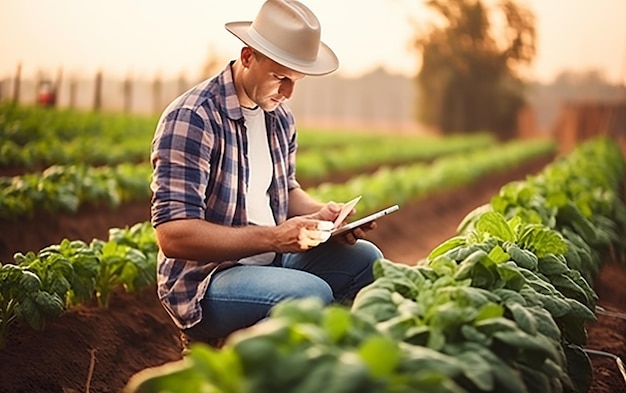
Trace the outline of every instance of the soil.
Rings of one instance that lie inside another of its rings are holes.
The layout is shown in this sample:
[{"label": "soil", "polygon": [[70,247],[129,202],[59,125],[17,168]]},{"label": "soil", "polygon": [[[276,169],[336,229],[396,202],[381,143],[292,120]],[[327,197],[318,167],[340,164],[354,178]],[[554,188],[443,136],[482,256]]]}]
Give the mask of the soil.
[{"label": "soil", "polygon": [[[133,374],[145,368],[180,359],[182,350],[178,331],[158,302],[154,286],[135,293],[115,292],[108,309],[101,309],[92,303],[68,309],[58,319],[50,320],[43,331],[35,331],[22,322],[11,325],[7,347],[0,351],[0,393],[63,392],[120,392]],[[401,211],[378,221],[378,228],[368,236],[381,248],[388,259],[400,263],[413,264],[428,254],[434,247],[455,234],[456,228],[464,216],[474,208],[487,202],[505,184],[541,170],[553,158],[545,157],[512,170],[491,175],[470,186],[447,190],[430,197],[401,206]],[[64,238],[89,241],[93,238],[106,238],[110,227],[122,227],[149,219],[149,211],[145,203],[125,205],[117,209],[93,206],[84,208],[75,214],[40,214],[34,219],[0,223],[0,260],[9,261],[15,251],[38,250],[50,244],[57,244]],[[598,321],[587,326],[589,338],[587,348],[610,352],[626,360],[626,319],[598,315]],[[607,310],[626,313],[626,268],[607,261],[594,285],[599,297],[599,304]],[[591,356],[594,376],[589,393],[626,392],[626,385],[613,359]]]}]

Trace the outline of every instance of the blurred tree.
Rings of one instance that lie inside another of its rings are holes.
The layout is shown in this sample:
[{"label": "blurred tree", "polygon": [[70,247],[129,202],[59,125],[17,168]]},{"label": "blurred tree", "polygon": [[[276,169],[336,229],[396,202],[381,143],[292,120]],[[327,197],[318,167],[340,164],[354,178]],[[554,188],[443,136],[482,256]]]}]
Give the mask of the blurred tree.
[{"label": "blurred tree", "polygon": [[554,89],[560,92],[562,96],[580,100],[581,99],[597,100],[623,98],[625,97],[619,97],[619,86],[609,82],[602,70],[590,69],[582,71],[573,71],[569,70],[563,71],[555,77],[553,84]]},{"label": "blurred tree", "polygon": [[439,26],[431,25],[426,33],[416,36],[414,46],[422,54],[422,67],[417,77],[417,82],[422,94],[418,115],[422,122],[440,129],[445,133],[462,132],[492,131],[504,138],[512,136],[515,129],[517,112],[524,104],[523,90],[524,82],[521,77],[521,70],[534,59],[536,34],[534,13],[510,0],[497,0],[490,8],[481,0],[429,0],[425,3],[442,18],[443,24]]}]

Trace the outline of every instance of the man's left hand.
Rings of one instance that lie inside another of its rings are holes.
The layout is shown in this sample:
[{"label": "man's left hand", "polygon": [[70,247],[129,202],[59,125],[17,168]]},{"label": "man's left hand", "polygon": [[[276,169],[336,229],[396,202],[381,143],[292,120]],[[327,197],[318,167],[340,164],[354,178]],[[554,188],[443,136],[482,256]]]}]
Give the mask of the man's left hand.
[{"label": "man's left hand", "polygon": [[376,221],[372,221],[352,230],[340,235],[332,237],[338,242],[343,244],[347,244],[354,245],[358,239],[364,239],[366,236],[366,232],[373,230],[377,227]]}]

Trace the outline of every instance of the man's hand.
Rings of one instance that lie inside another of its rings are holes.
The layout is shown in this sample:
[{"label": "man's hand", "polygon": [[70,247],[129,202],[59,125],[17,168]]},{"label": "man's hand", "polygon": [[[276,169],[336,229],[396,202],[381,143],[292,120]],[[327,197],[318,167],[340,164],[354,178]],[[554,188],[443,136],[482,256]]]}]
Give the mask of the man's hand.
[{"label": "man's hand", "polygon": [[[334,222],[341,211],[343,204],[332,201],[322,205],[311,198],[301,188],[296,188],[290,192],[290,214],[296,214],[296,215],[277,227],[279,233],[279,237],[285,236],[281,226],[297,218],[303,219]],[[371,222],[344,234],[333,237],[333,240],[345,244],[352,244],[356,243],[357,239],[364,238],[367,232],[376,228],[376,222]],[[293,251],[279,251],[283,249],[293,250],[294,239],[280,243],[276,252],[295,252]],[[313,247],[309,246],[305,249],[299,247],[299,253]],[[317,212],[303,215],[303,212],[310,212],[317,208]],[[352,209],[348,217],[356,213],[356,209]],[[310,228],[315,228],[315,224],[309,223]],[[302,236],[303,239],[307,237],[306,232]],[[295,223],[291,223],[288,225],[295,225]],[[286,245],[291,243],[291,247]]]},{"label": "man's hand", "polygon": [[347,244],[354,245],[358,239],[364,239],[366,236],[366,232],[373,230],[377,227],[376,221],[372,221],[352,230],[339,235],[332,237],[338,242],[343,244]]},{"label": "man's hand", "polygon": [[[341,211],[343,204],[337,203],[333,201],[330,201],[323,206],[318,212],[308,215],[308,217],[315,219],[334,222],[337,217]],[[357,212],[353,208],[353,210],[350,214]]]},{"label": "man's hand", "polygon": [[314,215],[294,217],[275,227],[275,245],[277,253],[303,252],[308,250],[329,239],[333,224],[329,221],[312,218]]},{"label": "man's hand", "polygon": [[[366,232],[370,231],[375,229],[377,225],[375,221],[370,222],[343,234],[336,236],[333,238],[340,243],[354,245],[358,239],[362,239],[366,237]],[[334,221],[341,211],[343,204],[338,203],[331,201],[322,207],[319,212],[310,215],[311,218],[316,218],[327,221]],[[347,217],[349,217],[357,211],[353,208]],[[345,225],[345,220],[341,225]]]}]

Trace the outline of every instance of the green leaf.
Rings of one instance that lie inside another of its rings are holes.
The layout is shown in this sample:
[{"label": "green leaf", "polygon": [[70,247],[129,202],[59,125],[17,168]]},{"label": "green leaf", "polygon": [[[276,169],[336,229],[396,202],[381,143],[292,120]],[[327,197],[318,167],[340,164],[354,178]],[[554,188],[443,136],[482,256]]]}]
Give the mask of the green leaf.
[{"label": "green leaf", "polygon": [[537,329],[540,333],[556,342],[561,342],[561,332],[549,311],[541,307],[537,306],[533,306],[526,309],[534,316],[537,323]]},{"label": "green leaf", "polygon": [[469,379],[479,390],[487,392],[493,391],[494,385],[494,378],[493,378],[491,365],[479,354],[474,352],[464,352],[458,356],[458,358],[463,367],[463,375]]},{"label": "green leaf", "polygon": [[[188,392],[221,393],[234,393],[242,391],[243,376],[236,357],[224,355],[229,352],[217,353],[208,348],[203,348],[195,345],[188,357],[181,361],[173,362],[159,366],[145,369],[133,375],[128,382],[124,390],[130,393],[156,393],[181,391]],[[205,375],[210,371],[210,376]]]},{"label": "green leaf", "polygon": [[594,313],[588,308],[577,300],[569,298],[564,299],[569,305],[571,310],[567,315],[573,317],[583,320],[590,321],[596,321],[597,319]]},{"label": "green leaf", "polygon": [[333,341],[334,342],[339,342],[349,331],[352,326],[351,316],[347,309],[337,306],[333,306],[324,310],[322,320],[322,325]]},{"label": "green leaf", "polygon": [[[30,271],[25,267],[20,268],[14,267],[15,271],[21,273],[19,276],[18,284],[21,289],[27,293],[34,293],[40,290],[42,284],[40,278],[34,273]],[[6,269],[11,265],[4,265],[3,268]]]},{"label": "green leaf", "polygon": [[474,327],[470,325],[461,325],[461,334],[466,340],[478,343],[486,347],[490,346],[492,342],[492,337],[481,332]]},{"label": "green leaf", "polygon": [[[501,316],[495,316],[497,317],[483,318],[477,318],[475,324],[474,322],[474,327],[482,333],[492,337],[495,332],[506,331],[519,331],[517,324],[515,322]],[[503,316],[503,311],[501,307],[500,310]],[[493,307],[492,310],[496,310]],[[493,311],[491,314],[495,314]]]},{"label": "green leaf", "polygon": [[568,224],[573,227],[576,228],[583,238],[589,240],[592,244],[597,240],[596,229],[589,219],[584,216],[576,204],[570,200],[569,202],[559,208],[557,218],[562,225]]},{"label": "green leaf", "polygon": [[457,269],[457,263],[453,260],[445,256],[439,256],[430,262],[428,266],[440,276],[452,276]]},{"label": "green leaf", "polygon": [[489,252],[488,257],[497,264],[509,261],[510,257],[499,245],[497,245]]},{"label": "green leaf", "polygon": [[477,232],[487,233],[492,236],[500,239],[503,241],[510,241],[512,242],[516,240],[516,236],[514,232],[506,221],[503,215],[499,213],[491,211],[483,214],[480,217],[477,221],[475,226]]},{"label": "green leaf", "polygon": [[538,260],[537,256],[533,253],[531,251],[522,249],[513,243],[507,243],[506,249],[513,261],[515,261],[518,265],[522,267],[530,270],[534,270],[537,268]]},{"label": "green leaf", "polygon": [[565,300],[567,299],[557,297],[554,294],[546,295],[540,293],[536,293],[535,296],[540,300],[543,305],[543,307],[547,309],[554,318],[562,317],[570,313],[572,310],[571,304]]},{"label": "green leaf", "polygon": [[522,288],[526,281],[524,277],[520,271],[518,265],[513,262],[508,262],[497,265],[497,270],[500,275],[506,282],[506,287],[515,291],[518,291]]},{"label": "green leaf", "polygon": [[595,303],[594,299],[588,297],[587,292],[582,288],[573,280],[567,275],[563,274],[558,274],[556,275],[550,275],[549,278],[556,289],[560,292],[566,297],[571,298],[579,302],[585,306],[590,309],[595,309]]},{"label": "green leaf", "polygon": [[467,352],[472,352],[477,354],[490,364],[492,373],[495,381],[497,389],[491,390],[504,393],[508,392],[513,393],[529,393],[525,386],[520,374],[519,374],[518,370],[512,368],[508,363],[503,361],[502,358],[493,353],[490,349],[482,345],[471,343],[464,343],[463,350]]},{"label": "green leaf", "polygon": [[[415,270],[406,265],[396,263],[383,259],[379,259],[374,264],[373,271],[374,269],[374,276],[378,279],[383,278],[388,278],[394,285],[394,289],[407,297],[412,297],[417,293],[418,289],[417,284],[423,282],[417,276]],[[412,281],[417,279],[419,282]]]},{"label": "green leaf", "polygon": [[504,308],[500,305],[491,302],[486,304],[479,309],[479,312],[475,319],[476,323],[482,322],[481,326],[484,324],[503,322],[498,318],[504,315]]},{"label": "green leaf", "polygon": [[[480,250],[475,251],[462,261],[459,264],[457,269],[456,264],[455,264],[450,267],[449,272],[454,275],[455,280],[462,280],[475,277],[475,273],[477,265],[480,265],[481,260],[487,256],[487,254],[484,250]],[[438,261],[436,260],[431,263],[431,267],[437,271],[437,267],[432,265]],[[440,268],[442,274],[447,273],[449,270]]]},{"label": "green leaf", "polygon": [[[551,342],[541,336],[531,336],[520,330],[509,330],[507,331],[500,331],[494,332],[493,337],[501,341],[514,348],[532,353],[533,359],[548,358],[555,360],[559,358],[557,346],[558,344]],[[533,365],[534,367],[541,368],[541,362]]]},{"label": "green leaf", "polygon": [[517,303],[510,303],[506,306],[511,312],[514,320],[525,332],[533,336],[537,334],[537,321],[532,313],[525,307]]},{"label": "green leaf", "polygon": [[119,275],[119,280],[115,280],[119,283],[124,285],[129,292],[135,291],[135,279],[138,277],[139,271],[138,267],[130,261],[127,261],[127,263],[124,263],[120,274]]},{"label": "green leaf", "polygon": [[380,336],[375,336],[367,338],[358,348],[357,352],[368,367],[370,371],[375,378],[383,378],[391,376],[400,363],[401,359],[401,354],[397,343],[387,338]]},{"label": "green leaf", "polygon": [[561,258],[553,253],[548,253],[539,258],[538,263],[538,269],[542,274],[547,275],[556,275],[560,274],[565,273],[570,270],[561,254]]},{"label": "green leaf", "polygon": [[391,299],[392,291],[388,289],[378,286],[379,279],[372,284],[361,289],[357,294],[352,305],[352,312],[364,318],[375,321],[374,322],[387,320],[398,314],[397,313],[397,307],[392,303]]},{"label": "green leaf", "polygon": [[441,255],[442,255],[448,251],[458,247],[466,246],[466,240],[464,236],[457,236],[449,239],[440,244],[431,251],[427,258],[428,260],[432,260]]},{"label": "green leaf", "polygon": [[58,295],[54,293],[49,293],[44,291],[40,291],[33,296],[33,300],[43,317],[57,317],[61,314],[64,309],[64,303],[62,299]]},{"label": "green leaf", "polygon": [[481,263],[477,263],[472,271],[472,286],[487,289],[492,289],[496,287],[504,286],[502,285],[498,285],[500,280],[499,274],[497,274],[497,269],[492,267],[491,268],[484,265],[481,259]]},{"label": "green leaf", "polygon": [[552,387],[550,378],[548,378],[545,374],[539,373],[534,369],[522,365],[517,366],[520,370],[525,384],[528,392],[546,392],[550,393],[555,392],[561,392],[563,389],[556,389]]},{"label": "green leaf", "polygon": [[506,305],[510,303],[517,303],[526,306],[526,301],[522,295],[517,291],[505,288],[498,288],[493,290],[493,294],[497,295],[501,300],[502,303]]},{"label": "green leaf", "polygon": [[32,251],[30,251],[25,254],[18,252],[14,254],[13,258],[16,264],[22,266],[26,266],[30,264],[32,262],[37,259],[37,255]]},{"label": "green leaf", "polygon": [[564,345],[564,351],[566,356],[568,369],[568,373],[577,392],[588,392],[591,386],[593,379],[593,368],[590,359],[584,351],[582,347],[574,345]]},{"label": "green leaf", "polygon": [[305,299],[289,300],[281,302],[272,308],[271,316],[275,318],[283,318],[288,320],[292,323],[307,323],[318,324],[322,319],[324,307],[321,301],[316,298],[303,298]]},{"label": "green leaf", "polygon": [[461,299],[467,300],[467,304],[468,304],[473,308],[478,309],[488,303],[498,301],[499,297],[494,295],[491,291],[485,290],[481,288],[469,287],[461,287],[463,286],[455,288],[456,292]]},{"label": "green leaf", "polygon": [[44,316],[43,316],[34,300],[30,297],[26,297],[20,301],[15,308],[15,314],[17,318],[26,322],[35,330],[39,330],[43,329],[44,323]]},{"label": "green leaf", "polygon": [[421,325],[417,326],[413,326],[408,329],[405,333],[405,337],[403,341],[413,345],[418,346],[425,347],[428,342],[431,328],[427,325]]},{"label": "green leaf", "polygon": [[429,336],[428,337],[427,347],[437,351],[441,351],[443,347],[444,347],[446,343],[446,339],[445,334],[441,331],[433,327],[431,327]]},{"label": "green leaf", "polygon": [[567,250],[567,246],[561,235],[557,232],[541,225],[529,225],[520,236],[518,243],[522,248],[530,250],[534,252],[536,256],[540,258],[550,253],[557,254],[564,254]]},{"label": "green leaf", "polygon": [[473,226],[477,219],[484,213],[489,211],[493,211],[493,206],[489,203],[482,205],[477,207],[471,211],[462,219],[460,223],[457,227],[457,233],[463,234],[469,231],[473,230]]}]

